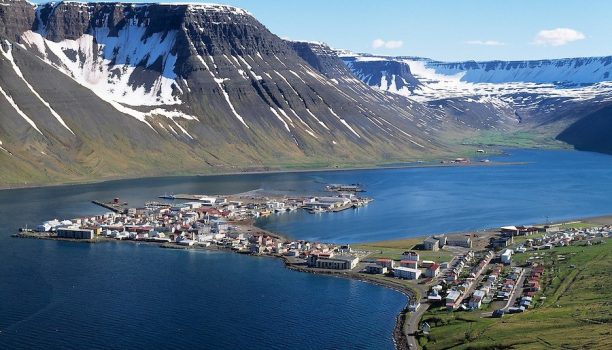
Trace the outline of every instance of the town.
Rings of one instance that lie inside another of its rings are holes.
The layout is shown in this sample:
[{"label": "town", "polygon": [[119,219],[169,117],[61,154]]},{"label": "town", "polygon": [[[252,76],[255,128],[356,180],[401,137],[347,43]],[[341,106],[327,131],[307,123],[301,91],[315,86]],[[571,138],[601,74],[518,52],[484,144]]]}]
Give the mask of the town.
[{"label": "town", "polygon": [[[241,253],[290,257],[307,257],[315,254],[327,254],[330,262],[341,259],[342,255],[333,254],[349,252],[340,245],[315,243],[300,240],[289,240],[277,234],[264,231],[252,225],[254,219],[271,215],[279,215],[300,209],[315,214],[342,211],[367,205],[372,199],[354,195],[359,189],[347,185],[342,192],[336,195],[314,196],[284,196],[253,191],[235,195],[221,196],[197,195],[163,195],[159,198],[172,199],[172,203],[151,201],[140,207],[129,207],[117,197],[109,202],[91,201],[111,211],[100,215],[61,220],[56,219],[43,222],[32,229],[24,228],[19,231],[18,237],[43,238],[89,242],[99,242],[112,240],[157,243],[166,248],[193,248],[226,249]],[[327,266],[321,257],[319,264]]]},{"label": "town", "polygon": [[[288,268],[300,271],[325,274],[368,281],[398,290],[406,295],[409,301],[396,326],[409,345],[424,341],[438,325],[431,321],[455,312],[477,312],[482,318],[499,318],[507,314],[522,313],[539,305],[547,298],[541,294],[551,282],[547,253],[560,247],[600,245],[606,242],[612,231],[611,225],[595,226],[575,222],[534,226],[507,226],[485,232],[434,235],[420,240],[412,238],[405,241],[356,244],[325,243],[290,239],[279,234],[265,231],[253,225],[255,219],[271,215],[283,215],[301,209],[313,214],[330,213],[368,205],[373,199],[355,196],[360,187],[334,185],[325,189],[338,195],[310,196],[288,196],[254,191],[228,196],[188,195],[162,195],[163,199],[174,199],[171,203],[152,201],[141,207],[129,207],[118,198],[108,202],[92,201],[112,211],[104,214],[63,220],[56,219],[44,222],[32,229],[24,228],[16,237],[92,242],[119,241],[158,244],[161,248],[224,250],[245,254],[283,258]],[[563,261],[566,256],[558,255],[555,261]]]}]

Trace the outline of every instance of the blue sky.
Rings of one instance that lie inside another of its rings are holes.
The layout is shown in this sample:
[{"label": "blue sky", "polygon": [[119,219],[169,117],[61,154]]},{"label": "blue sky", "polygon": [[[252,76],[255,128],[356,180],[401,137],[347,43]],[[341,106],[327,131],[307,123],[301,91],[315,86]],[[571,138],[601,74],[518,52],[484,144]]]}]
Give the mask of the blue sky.
[{"label": "blue sky", "polygon": [[389,55],[406,55],[421,56],[444,60],[530,59],[612,55],[612,1],[602,0],[515,0],[511,1],[441,0],[426,1],[404,0],[301,0],[219,0],[218,2],[236,6],[246,9],[278,36],[296,40],[323,41],[336,48],[343,48],[358,52],[368,52]]}]

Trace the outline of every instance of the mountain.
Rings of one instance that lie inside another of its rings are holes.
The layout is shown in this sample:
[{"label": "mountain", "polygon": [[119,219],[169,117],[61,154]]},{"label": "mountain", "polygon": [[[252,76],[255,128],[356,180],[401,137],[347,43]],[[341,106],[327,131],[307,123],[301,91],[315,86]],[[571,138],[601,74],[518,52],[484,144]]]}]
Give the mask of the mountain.
[{"label": "mountain", "polygon": [[612,154],[612,140],[609,136],[612,129],[612,104],[601,109],[589,114],[572,124],[557,136],[557,139],[573,145],[579,150],[585,150],[598,152]]},{"label": "mountain", "polygon": [[471,125],[493,129],[510,130],[514,129],[529,130],[556,135],[563,131],[566,127],[582,117],[612,103],[612,56],[529,61],[445,62],[415,57],[390,57],[342,52],[341,56],[348,68],[363,82],[374,88],[400,95],[438,109]]},{"label": "mountain", "polygon": [[9,185],[89,180],[93,178],[250,170],[303,166],[327,166],[401,161],[433,156],[452,151],[442,136],[447,130],[460,130],[453,121],[419,103],[371,88],[352,76],[333,50],[319,46],[327,55],[278,38],[246,11],[231,6],[200,4],[145,4],[61,2],[37,5],[21,0],[0,0],[0,184]]}]

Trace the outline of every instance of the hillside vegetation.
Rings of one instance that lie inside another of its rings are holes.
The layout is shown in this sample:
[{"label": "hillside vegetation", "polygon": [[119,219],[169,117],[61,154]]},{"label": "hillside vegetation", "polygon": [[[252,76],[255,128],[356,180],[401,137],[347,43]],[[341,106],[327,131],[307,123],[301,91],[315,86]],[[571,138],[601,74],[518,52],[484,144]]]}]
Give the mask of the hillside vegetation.
[{"label": "hillside vegetation", "polygon": [[[612,293],[609,288],[612,282],[612,276],[609,272],[612,261],[609,238],[604,244],[589,246],[575,246],[556,248],[546,253],[544,263],[547,268],[545,275],[548,284],[538,299],[535,308],[521,314],[507,315],[502,318],[492,318],[482,317],[482,311],[449,313],[445,311],[429,311],[422,320],[429,322],[432,327],[429,337],[420,339],[424,349],[543,349],[547,348],[564,349],[609,349],[612,332],[611,322],[612,318]],[[516,255],[517,259],[527,260],[531,254]]]}]

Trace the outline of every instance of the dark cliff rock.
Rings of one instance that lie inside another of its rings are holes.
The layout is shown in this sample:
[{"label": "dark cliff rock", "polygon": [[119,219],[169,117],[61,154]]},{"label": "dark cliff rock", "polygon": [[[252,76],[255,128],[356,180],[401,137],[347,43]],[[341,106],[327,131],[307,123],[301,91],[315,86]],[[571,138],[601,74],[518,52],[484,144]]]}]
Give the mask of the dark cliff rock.
[{"label": "dark cliff rock", "polygon": [[31,29],[35,21],[35,6],[23,0],[0,0],[0,39],[3,39],[13,41],[17,41],[22,33]]},{"label": "dark cliff rock", "polygon": [[612,154],[612,138],[610,138],[610,132],[612,129],[612,105],[609,105],[589,114],[573,123],[569,126],[557,136],[558,140],[565,142],[573,146],[578,150],[599,152],[603,153]]}]

